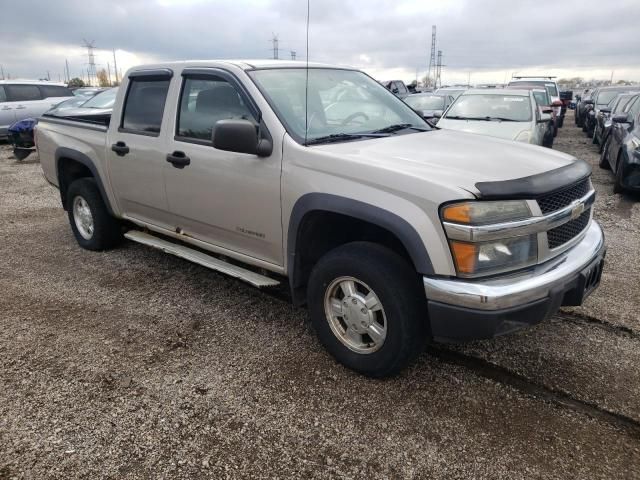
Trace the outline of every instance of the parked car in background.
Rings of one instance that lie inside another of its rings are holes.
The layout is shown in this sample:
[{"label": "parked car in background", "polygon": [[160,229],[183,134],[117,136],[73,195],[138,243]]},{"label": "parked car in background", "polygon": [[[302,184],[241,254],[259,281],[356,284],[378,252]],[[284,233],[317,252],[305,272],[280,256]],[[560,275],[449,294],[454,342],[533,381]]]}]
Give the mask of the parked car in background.
[{"label": "parked car in background", "polygon": [[460,95],[444,114],[436,125],[441,128],[474,133],[543,146],[545,134],[552,115],[540,111],[532,90],[502,89],[498,90],[488,89],[471,89]]},{"label": "parked car in background", "polygon": [[72,107],[66,107],[63,103],[56,107],[45,113],[42,117],[59,117],[80,120],[104,125],[108,125],[112,110],[115,103],[118,87],[113,87],[83,101],[80,106]]},{"label": "parked car in background", "polygon": [[441,87],[436,90],[434,93],[451,95],[455,99],[463,93],[468,90],[468,87],[454,86],[449,86],[445,87]]},{"label": "parked car in background", "polygon": [[384,86],[395,95],[400,98],[404,98],[411,94],[405,83],[401,80],[393,80],[389,81],[384,81],[380,83]]},{"label": "parked car in background", "polygon": [[108,89],[110,87],[81,87],[73,90],[73,94],[76,96],[82,96],[91,97],[96,95]]},{"label": "parked car in background", "polygon": [[527,90],[531,90],[538,107],[540,113],[549,114],[552,120],[548,122],[545,132],[542,145],[551,149],[552,147],[554,139],[557,133],[556,120],[556,114],[552,106],[551,98],[546,89],[534,86],[523,85],[520,89]]},{"label": "parked car in background", "polygon": [[612,116],[612,124],[604,164],[602,161],[600,166],[604,168],[611,168],[614,174],[614,193],[619,193],[625,190],[631,190],[640,191],[640,94],[633,97],[626,106],[627,111]]},{"label": "parked car in background", "polygon": [[9,126],[21,120],[38,117],[51,108],[68,98],[74,97],[72,93],[65,85],[46,81],[14,80],[0,80],[0,139],[8,137],[8,130]]},{"label": "parked car in background", "polygon": [[604,145],[610,132],[611,123],[611,117],[616,114],[624,111],[624,109],[637,92],[620,93],[608,103],[606,107],[601,108],[596,117],[596,124],[593,137],[593,143],[600,145],[599,151],[602,153]]},{"label": "parked car in background", "polygon": [[448,94],[426,93],[420,93],[416,94],[410,95],[403,99],[411,108],[417,112],[424,118],[428,120],[438,119],[454,100],[453,96]]},{"label": "parked car in background", "polygon": [[579,127],[583,127],[585,117],[592,106],[590,102],[591,97],[595,93],[595,89],[585,89],[579,98],[576,104],[575,113],[575,124]]},{"label": "parked car in background", "polygon": [[555,81],[553,76],[514,76],[507,86],[509,88],[518,88],[522,85],[528,85],[546,89],[551,99],[556,118],[555,125],[556,129],[562,127],[566,108],[561,101],[559,89]]},{"label": "parked car in background", "polygon": [[616,97],[620,93],[631,91],[638,89],[638,86],[615,86],[613,87],[604,87],[598,88],[592,97],[586,103],[592,107],[588,109],[584,119],[583,131],[585,131],[588,137],[593,138],[596,122],[596,118],[598,113],[602,108],[606,108],[610,101]]}]

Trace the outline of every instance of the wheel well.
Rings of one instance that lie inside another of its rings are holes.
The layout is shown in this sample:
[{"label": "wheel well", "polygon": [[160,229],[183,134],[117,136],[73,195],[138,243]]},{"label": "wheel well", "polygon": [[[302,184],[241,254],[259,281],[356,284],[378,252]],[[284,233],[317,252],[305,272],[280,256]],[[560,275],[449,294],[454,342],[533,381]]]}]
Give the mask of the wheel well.
[{"label": "wheel well", "polygon": [[90,177],[94,176],[90,169],[84,164],[72,159],[66,158],[60,158],[58,161],[58,178],[61,198],[64,209],[67,210],[66,200],[68,188],[74,181],[80,178]]},{"label": "wheel well", "polygon": [[296,244],[295,261],[292,278],[290,278],[293,299],[294,303],[300,305],[306,302],[306,285],[313,267],[324,254],[341,245],[356,241],[367,241],[387,247],[402,257],[415,269],[411,257],[400,239],[392,232],[375,224],[347,215],[326,211],[313,211],[306,214],[301,221],[297,234]]}]

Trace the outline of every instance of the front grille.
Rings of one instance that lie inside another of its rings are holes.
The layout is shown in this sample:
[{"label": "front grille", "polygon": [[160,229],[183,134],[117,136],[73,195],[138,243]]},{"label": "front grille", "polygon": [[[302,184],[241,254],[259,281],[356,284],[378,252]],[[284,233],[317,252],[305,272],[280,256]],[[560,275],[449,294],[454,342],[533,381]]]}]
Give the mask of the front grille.
[{"label": "front grille", "polygon": [[563,245],[571,240],[581,233],[587,226],[589,222],[591,210],[589,208],[577,218],[555,228],[550,230],[547,232],[548,238],[548,247],[552,249]]},{"label": "front grille", "polygon": [[582,197],[590,191],[590,185],[589,178],[586,179],[563,190],[547,195],[545,195],[537,199],[538,204],[543,214],[549,213],[570,205],[573,201]]}]

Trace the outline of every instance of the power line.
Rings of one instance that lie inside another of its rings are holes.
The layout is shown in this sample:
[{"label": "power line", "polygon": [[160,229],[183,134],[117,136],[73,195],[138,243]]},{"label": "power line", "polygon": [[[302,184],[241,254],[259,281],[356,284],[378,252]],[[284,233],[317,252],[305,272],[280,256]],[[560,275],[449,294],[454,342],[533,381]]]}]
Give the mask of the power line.
[{"label": "power line", "polygon": [[434,85],[436,88],[440,86],[441,86],[441,80],[442,58],[442,51],[438,50],[437,56],[436,71],[436,75]]},{"label": "power line", "polygon": [[296,51],[291,50],[290,52],[291,56],[291,60],[296,60]]}]

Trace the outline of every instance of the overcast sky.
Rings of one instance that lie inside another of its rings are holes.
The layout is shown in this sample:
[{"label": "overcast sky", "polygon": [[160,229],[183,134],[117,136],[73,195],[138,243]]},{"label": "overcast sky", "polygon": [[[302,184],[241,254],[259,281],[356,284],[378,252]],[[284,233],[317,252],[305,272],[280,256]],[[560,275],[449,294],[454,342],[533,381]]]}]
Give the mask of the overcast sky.
[{"label": "overcast sky", "polygon": [[[614,80],[627,79],[640,81],[640,0],[516,0],[311,0],[309,60],[358,66],[380,79],[398,78],[408,81],[426,74],[431,42],[431,25],[437,25],[437,49],[443,50],[443,83],[465,83],[470,75],[471,83],[502,82],[514,73],[527,74],[547,73],[563,76],[609,79],[613,70]],[[271,38],[274,33],[279,36],[280,58],[290,58],[290,50],[296,51],[298,59],[305,59],[306,0],[79,0],[41,1],[25,0],[10,2],[3,0],[0,25],[0,66],[13,78],[43,78],[49,70],[52,81],[63,77],[65,58],[69,63],[71,76],[79,76],[87,67],[86,49],[81,48],[84,39],[95,42],[97,68],[113,67],[112,49],[116,50],[119,71],[143,63],[166,60],[222,58],[272,58]]]}]

